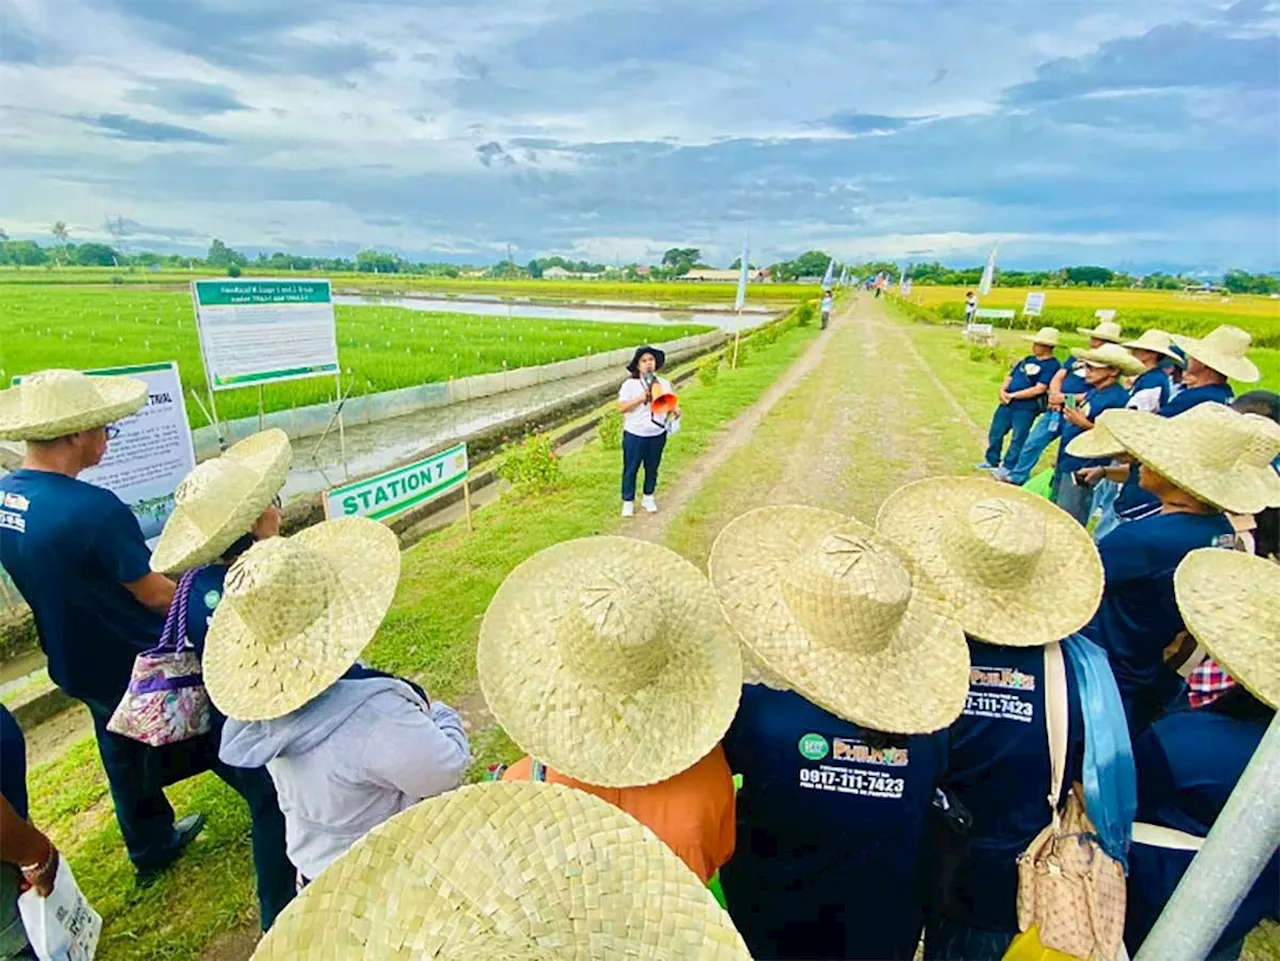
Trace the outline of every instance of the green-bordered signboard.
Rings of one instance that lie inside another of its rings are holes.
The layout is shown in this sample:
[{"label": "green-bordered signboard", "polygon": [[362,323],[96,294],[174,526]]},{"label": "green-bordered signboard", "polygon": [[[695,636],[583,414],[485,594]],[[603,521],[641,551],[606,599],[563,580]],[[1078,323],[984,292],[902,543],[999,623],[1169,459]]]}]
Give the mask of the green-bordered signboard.
[{"label": "green-bordered signboard", "polygon": [[212,389],[221,390],[326,375],[334,376],[339,372],[335,320],[329,280],[256,279],[193,280],[192,289],[203,359]]},{"label": "green-bordered signboard", "polygon": [[359,516],[386,521],[405,511],[426,503],[462,485],[468,477],[468,461],[466,444],[459,444],[447,450],[414,463],[327,491],[325,495],[325,511],[328,519]]}]

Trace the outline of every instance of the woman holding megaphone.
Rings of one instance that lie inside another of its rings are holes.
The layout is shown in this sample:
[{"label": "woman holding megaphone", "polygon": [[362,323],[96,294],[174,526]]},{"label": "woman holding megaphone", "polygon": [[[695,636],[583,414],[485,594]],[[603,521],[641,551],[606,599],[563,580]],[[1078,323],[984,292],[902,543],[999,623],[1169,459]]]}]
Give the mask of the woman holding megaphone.
[{"label": "woman holding megaphone", "polygon": [[667,436],[678,429],[680,412],[669,382],[656,374],[665,363],[665,352],[647,345],[638,347],[627,369],[631,375],[619,389],[618,406],[624,416],[622,492],[622,517],[633,517],[637,479],[641,465],[645,468],[642,507],[651,514],[657,511],[655,495],[659,467]]}]

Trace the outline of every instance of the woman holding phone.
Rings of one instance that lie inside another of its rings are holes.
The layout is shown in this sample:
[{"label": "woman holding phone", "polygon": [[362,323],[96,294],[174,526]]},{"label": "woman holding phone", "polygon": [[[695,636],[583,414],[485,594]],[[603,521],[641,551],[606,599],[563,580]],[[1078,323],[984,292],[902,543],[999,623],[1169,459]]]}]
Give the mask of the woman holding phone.
[{"label": "woman holding phone", "polygon": [[[621,485],[623,517],[632,517],[639,469],[644,466],[643,500],[641,505],[648,513],[655,513],[658,508],[654,497],[659,469],[668,431],[668,420],[655,416],[651,406],[655,396],[672,392],[670,383],[656,374],[665,364],[665,352],[647,345],[638,347],[627,369],[631,376],[620,387],[617,406],[624,416],[623,449],[623,468]],[[677,409],[667,416],[673,418],[680,414]]]}]

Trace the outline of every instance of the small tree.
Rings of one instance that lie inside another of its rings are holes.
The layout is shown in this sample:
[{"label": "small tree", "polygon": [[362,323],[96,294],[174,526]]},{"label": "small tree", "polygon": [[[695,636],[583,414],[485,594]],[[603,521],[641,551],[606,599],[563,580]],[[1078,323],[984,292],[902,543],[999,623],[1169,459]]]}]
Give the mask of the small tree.
[{"label": "small tree", "polygon": [[69,232],[65,221],[58,220],[51,226],[50,231],[56,242],[61,256],[55,258],[56,265],[61,265],[61,263],[66,257],[66,247],[69,237]]}]

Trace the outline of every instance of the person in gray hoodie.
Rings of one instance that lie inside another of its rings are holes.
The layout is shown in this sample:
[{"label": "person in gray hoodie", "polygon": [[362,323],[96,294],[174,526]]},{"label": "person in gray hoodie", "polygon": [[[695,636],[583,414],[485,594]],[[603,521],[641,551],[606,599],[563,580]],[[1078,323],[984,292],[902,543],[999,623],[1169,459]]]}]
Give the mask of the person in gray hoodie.
[{"label": "person in gray hoodie", "polygon": [[399,577],[400,551],[395,535],[382,524],[358,517],[320,523],[289,538],[278,537],[258,542],[238,558],[227,573],[223,596],[209,623],[204,656],[205,685],[213,702],[226,716],[219,757],[230,766],[251,768],[265,766],[274,783],[285,820],[287,854],[306,884],[373,827],[422,800],[458,787],[471,760],[467,738],[458,713],[410,682],[354,663],[378,628],[394,596]]}]

